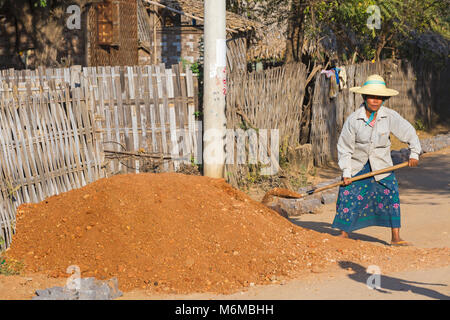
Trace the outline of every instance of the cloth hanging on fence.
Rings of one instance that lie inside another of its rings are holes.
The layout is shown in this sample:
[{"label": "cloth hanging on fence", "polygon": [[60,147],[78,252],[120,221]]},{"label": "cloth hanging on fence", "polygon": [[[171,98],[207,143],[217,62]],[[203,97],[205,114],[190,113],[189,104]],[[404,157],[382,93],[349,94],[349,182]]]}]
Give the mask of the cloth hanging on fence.
[{"label": "cloth hanging on fence", "polygon": [[339,73],[340,69],[336,67],[333,67],[332,70],[334,70],[335,74],[334,73],[335,77],[336,83],[339,87],[340,82],[339,79]]},{"label": "cloth hanging on fence", "polygon": [[323,70],[322,69],[321,74],[325,74],[327,78],[330,78],[330,85],[329,94],[329,98],[335,98],[337,95],[339,89],[338,84],[338,76],[336,76],[336,68],[332,68],[334,69],[327,70]]},{"label": "cloth hanging on fence", "polygon": [[335,80],[337,85],[338,85],[340,90],[347,88],[347,76],[345,67],[335,67],[329,70],[322,70],[320,74],[324,74],[328,77],[326,78],[331,78],[333,75]]},{"label": "cloth hanging on fence", "polygon": [[323,70],[322,69],[321,74],[326,74],[327,78],[329,78],[333,75],[335,74],[334,70]]},{"label": "cloth hanging on fence", "polygon": [[339,89],[338,85],[336,81],[336,76],[334,75],[332,75],[330,79],[330,85],[329,94],[329,98],[336,98],[339,91]]},{"label": "cloth hanging on fence", "polygon": [[340,90],[347,88],[347,76],[345,67],[339,67],[340,71],[339,72],[339,80],[340,78],[339,86]]}]

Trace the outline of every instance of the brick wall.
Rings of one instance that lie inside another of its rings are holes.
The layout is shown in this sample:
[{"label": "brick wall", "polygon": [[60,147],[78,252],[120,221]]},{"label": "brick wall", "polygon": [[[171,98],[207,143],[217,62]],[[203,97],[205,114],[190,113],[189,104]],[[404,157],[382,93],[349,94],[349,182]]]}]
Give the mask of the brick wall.
[{"label": "brick wall", "polygon": [[[170,28],[165,28],[157,31],[156,37],[157,63],[164,63],[168,65],[177,64],[180,60],[182,58],[192,63],[196,62],[200,57],[200,50],[199,45],[203,34],[203,30],[191,27],[174,27]],[[139,64],[153,63],[152,53],[153,55],[153,43],[151,43],[151,48],[152,52],[149,54],[144,50],[140,50],[139,59]]]}]

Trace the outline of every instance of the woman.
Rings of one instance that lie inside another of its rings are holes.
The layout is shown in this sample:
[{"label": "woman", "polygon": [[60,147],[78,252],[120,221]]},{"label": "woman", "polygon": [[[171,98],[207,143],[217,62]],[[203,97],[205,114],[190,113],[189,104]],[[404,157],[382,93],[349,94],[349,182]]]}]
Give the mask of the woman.
[{"label": "woman", "polygon": [[393,110],[383,106],[384,102],[390,97],[398,94],[398,91],[387,88],[383,78],[378,75],[371,75],[366,80],[362,87],[353,87],[350,91],[362,94],[364,101],[362,105],[346,119],[337,146],[338,151],[339,165],[343,172],[344,186],[340,187],[336,208],[336,215],[332,226],[341,230],[341,237],[348,238],[348,233],[355,230],[370,226],[380,226],[392,228],[392,236],[391,245],[398,246],[406,246],[410,244],[400,238],[400,207],[397,181],[393,172],[378,175],[354,182],[348,181],[351,177],[373,171],[382,169],[393,165],[390,153],[390,141],[389,136],[392,132],[400,141],[408,143],[410,151],[409,166],[413,167],[417,166],[421,148],[419,140],[414,127],[406,120]]}]

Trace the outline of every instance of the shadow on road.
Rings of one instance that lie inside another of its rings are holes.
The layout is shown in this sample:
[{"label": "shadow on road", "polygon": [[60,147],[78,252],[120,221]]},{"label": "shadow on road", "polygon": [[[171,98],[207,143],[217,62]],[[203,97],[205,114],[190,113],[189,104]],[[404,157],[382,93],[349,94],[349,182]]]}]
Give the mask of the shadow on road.
[{"label": "shadow on road", "polygon": [[[429,298],[443,300],[450,300],[450,297],[434,290],[422,287],[417,285],[439,286],[443,287],[448,286],[444,284],[426,283],[406,280],[382,275],[380,275],[380,288],[373,288],[378,292],[386,294],[392,294],[392,291],[403,291],[405,292],[410,291],[415,294],[424,296]],[[343,269],[351,269],[354,273],[348,275],[349,278],[360,283],[366,284],[368,279],[372,274],[366,272],[366,269],[362,266],[356,263],[348,261],[339,261],[338,264]]]},{"label": "shadow on road", "polygon": [[405,168],[397,171],[396,174],[399,184],[400,197],[404,191],[414,190],[428,194],[431,193],[438,195],[450,195],[450,183],[449,185],[450,177],[450,167],[448,159],[449,159],[448,155],[436,154],[430,154],[420,160],[418,168]]},{"label": "shadow on road", "polygon": [[[303,228],[313,230],[322,233],[326,233],[335,236],[339,235],[340,231],[332,228],[330,223],[321,222],[307,221],[300,221],[294,218],[293,219],[289,219],[291,222]],[[385,245],[389,245],[389,243],[380,239],[370,236],[353,232],[349,234],[350,239],[371,242],[379,243]]]}]

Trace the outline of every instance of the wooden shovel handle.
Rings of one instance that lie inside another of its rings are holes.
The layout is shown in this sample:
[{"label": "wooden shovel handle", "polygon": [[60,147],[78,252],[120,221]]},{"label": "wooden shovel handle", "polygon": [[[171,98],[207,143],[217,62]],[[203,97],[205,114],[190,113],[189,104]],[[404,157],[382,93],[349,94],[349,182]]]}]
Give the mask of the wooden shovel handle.
[{"label": "wooden shovel handle", "polygon": [[[338,186],[343,185],[344,181],[339,181],[339,182],[329,185],[315,189],[310,190],[303,194],[300,194],[287,189],[275,188],[267,192],[263,198],[262,203],[266,205],[272,201],[274,197],[289,198],[291,199],[294,198],[298,199],[328,189]],[[386,173],[409,165],[408,161],[400,164],[383,169],[371,172],[354,177],[349,179],[351,182],[359,180],[379,174]]]},{"label": "wooden shovel handle", "polygon": [[[409,161],[407,161],[400,164],[386,168],[374,171],[368,173],[353,177],[349,179],[352,182],[356,181],[370,177],[380,174],[386,173],[398,169],[405,167],[409,165]],[[329,185],[315,189],[310,190],[304,195],[308,195],[332,188],[338,186],[343,185],[344,181],[339,181],[339,182]]]}]

